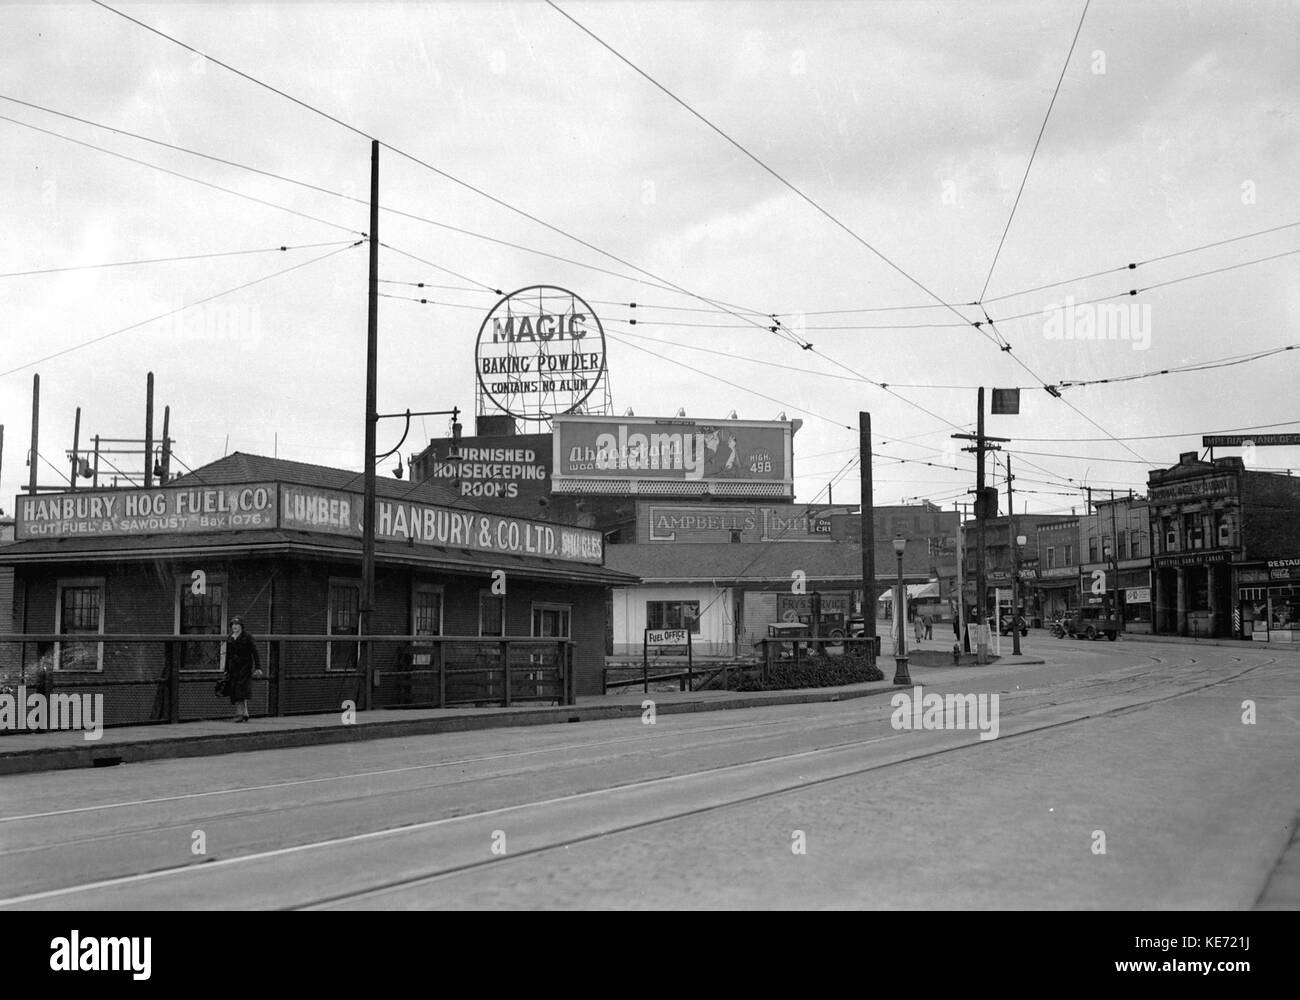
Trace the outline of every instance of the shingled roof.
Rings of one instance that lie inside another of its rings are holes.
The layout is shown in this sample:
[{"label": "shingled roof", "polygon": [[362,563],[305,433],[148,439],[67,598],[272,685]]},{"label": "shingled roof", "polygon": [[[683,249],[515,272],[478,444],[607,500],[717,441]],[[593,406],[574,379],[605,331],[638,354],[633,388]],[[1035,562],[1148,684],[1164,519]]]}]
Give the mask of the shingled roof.
[{"label": "shingled roof", "polygon": [[[223,485],[227,484],[274,481],[361,493],[364,487],[364,476],[361,472],[244,453],[236,452],[169,481],[168,486]],[[386,499],[431,503],[479,511],[489,509],[480,503],[474,503],[460,496],[447,485],[434,481],[416,484],[380,475],[376,478],[376,495]]]}]

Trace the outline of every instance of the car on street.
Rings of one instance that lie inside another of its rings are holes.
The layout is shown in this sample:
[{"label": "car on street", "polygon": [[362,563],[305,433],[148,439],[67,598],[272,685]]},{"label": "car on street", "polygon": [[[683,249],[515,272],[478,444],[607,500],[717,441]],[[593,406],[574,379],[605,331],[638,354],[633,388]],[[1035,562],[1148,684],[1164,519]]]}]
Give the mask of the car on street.
[{"label": "car on street", "polygon": [[1012,634],[1013,630],[1018,630],[1022,636],[1028,636],[1028,626],[1026,620],[1023,616],[1015,616],[1013,626],[1013,617],[1010,615],[1003,615],[1000,620],[999,627],[1001,635],[1008,636]]},{"label": "car on street", "polygon": [[1118,624],[1114,615],[1108,614],[1102,607],[1081,607],[1076,610],[1073,615],[1065,620],[1066,633],[1073,638],[1096,639],[1103,635],[1110,641],[1115,641],[1118,633]]}]

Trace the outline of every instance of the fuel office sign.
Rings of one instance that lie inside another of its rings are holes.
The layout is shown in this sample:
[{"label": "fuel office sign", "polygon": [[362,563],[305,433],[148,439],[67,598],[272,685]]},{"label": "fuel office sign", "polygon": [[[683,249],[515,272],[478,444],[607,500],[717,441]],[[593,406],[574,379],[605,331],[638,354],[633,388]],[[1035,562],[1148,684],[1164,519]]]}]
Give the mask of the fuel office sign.
[{"label": "fuel office sign", "polygon": [[499,301],[481,323],[475,350],[476,376],[481,396],[503,412],[519,420],[547,420],[555,414],[570,412],[582,404],[596,389],[606,368],[604,328],[589,305],[573,292],[554,286],[538,285],[517,290]]}]

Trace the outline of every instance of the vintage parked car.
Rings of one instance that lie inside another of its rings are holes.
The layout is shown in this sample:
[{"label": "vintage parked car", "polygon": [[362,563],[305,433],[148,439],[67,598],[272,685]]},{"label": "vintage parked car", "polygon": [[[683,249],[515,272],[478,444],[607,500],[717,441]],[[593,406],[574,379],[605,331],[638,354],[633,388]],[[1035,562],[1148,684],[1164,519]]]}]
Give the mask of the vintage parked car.
[{"label": "vintage parked car", "polygon": [[[1013,630],[1013,620],[1011,615],[1003,615],[1000,620],[999,626],[1001,635],[1006,636],[1011,635]],[[1015,616],[1015,620],[1014,628],[1019,631],[1022,636],[1028,636],[1028,626],[1026,620],[1023,616]]]},{"label": "vintage parked car", "polygon": [[1095,639],[1104,634],[1109,641],[1114,641],[1118,633],[1118,625],[1116,617],[1112,614],[1107,614],[1102,607],[1083,607],[1076,610],[1073,616],[1065,620],[1066,631],[1069,636],[1075,638]]}]

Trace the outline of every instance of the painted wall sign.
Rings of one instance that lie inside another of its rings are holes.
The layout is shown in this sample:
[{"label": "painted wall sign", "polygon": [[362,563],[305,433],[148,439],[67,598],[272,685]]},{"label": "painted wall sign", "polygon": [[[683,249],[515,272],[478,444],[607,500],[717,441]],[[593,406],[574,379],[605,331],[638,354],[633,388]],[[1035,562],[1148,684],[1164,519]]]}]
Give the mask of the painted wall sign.
[{"label": "painted wall sign", "polygon": [[1300,434],[1293,434],[1225,435],[1207,435],[1202,438],[1202,447],[1239,447],[1249,443],[1258,446],[1291,446],[1300,445]]},{"label": "painted wall sign", "polygon": [[573,292],[554,286],[538,285],[519,289],[497,302],[481,324],[475,349],[476,377],[481,394],[501,411],[517,419],[542,421],[577,408],[594,392],[606,368],[604,328],[589,305]]},{"label": "painted wall sign", "polygon": [[1177,555],[1159,556],[1154,557],[1154,564],[1161,567],[1170,567],[1224,563],[1229,562],[1232,554],[1229,550],[1209,551]]},{"label": "painted wall sign", "polygon": [[[524,555],[599,565],[603,564],[603,536],[599,531],[469,511],[416,502],[376,498],[375,539],[490,553]],[[293,493],[281,505],[281,527],[361,536],[362,495],[311,487],[283,487]]]},{"label": "painted wall sign", "polygon": [[638,504],[638,540],[648,542],[729,542],[734,531],[740,532],[740,541],[788,541],[831,540],[829,515],[845,509],[811,505],[735,506]]},{"label": "painted wall sign", "polygon": [[674,419],[593,417],[569,415],[553,420],[554,438],[553,480],[558,491],[566,480],[616,480],[655,483],[654,493],[673,492],[666,484],[688,485],[705,483],[752,484],[770,491],[773,486],[786,487],[776,495],[792,494],[792,423],[731,420],[699,421],[683,418]]},{"label": "painted wall sign", "polygon": [[274,482],[189,488],[119,489],[16,497],[15,540],[76,536],[122,536],[156,534],[176,534],[266,528],[275,526],[277,487]]},{"label": "painted wall sign", "polygon": [[1206,496],[1217,497],[1237,494],[1237,479],[1233,476],[1215,476],[1213,477],[1192,479],[1161,485],[1154,485],[1149,488],[1150,502],[1157,504],[1174,502]]},{"label": "painted wall sign", "polygon": [[1129,604],[1150,603],[1151,599],[1151,588],[1143,587],[1141,588],[1129,588],[1124,591],[1124,596],[1125,602]]},{"label": "painted wall sign", "polygon": [[543,497],[549,494],[553,444],[551,434],[463,438],[458,449],[458,458],[448,458],[449,440],[431,443],[437,456],[424,462],[418,472],[421,481],[433,479],[443,483],[454,483],[461,496],[511,499]]},{"label": "painted wall sign", "polygon": [[[292,484],[258,483],[192,488],[134,489],[16,497],[16,540],[53,537],[175,534],[280,528],[361,538],[363,494]],[[603,536],[599,531],[419,503],[376,498],[376,539],[485,552],[524,555],[598,565],[603,565]]]}]

